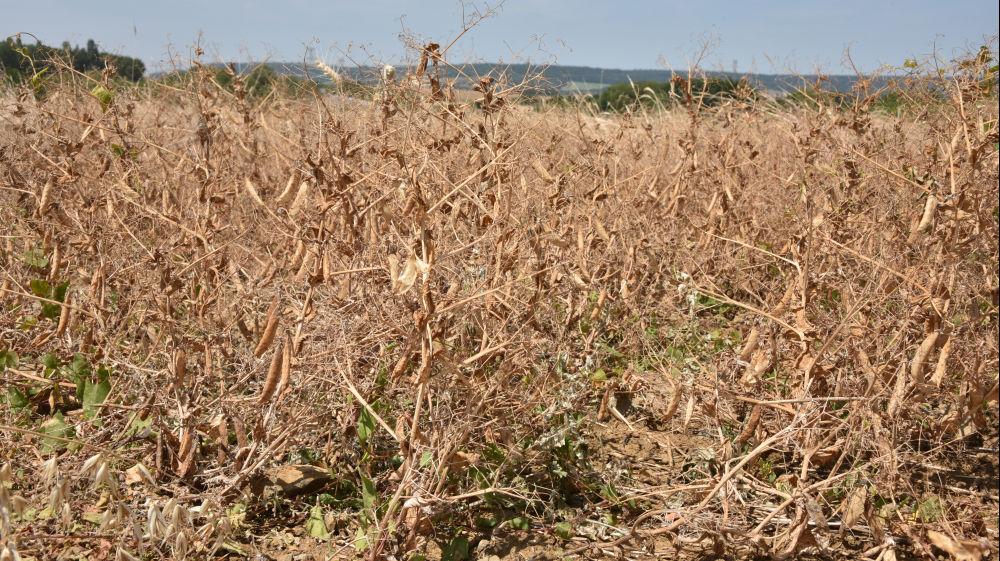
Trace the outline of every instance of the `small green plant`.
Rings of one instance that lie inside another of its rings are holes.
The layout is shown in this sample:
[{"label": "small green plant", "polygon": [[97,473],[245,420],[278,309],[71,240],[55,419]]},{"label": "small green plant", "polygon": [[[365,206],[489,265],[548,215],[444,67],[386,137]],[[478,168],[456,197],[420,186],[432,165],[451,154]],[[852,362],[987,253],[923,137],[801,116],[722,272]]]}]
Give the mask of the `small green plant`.
[{"label": "small green plant", "polygon": [[37,297],[45,299],[41,301],[41,307],[40,318],[54,320],[59,318],[62,306],[60,303],[64,303],[69,286],[69,281],[55,284],[53,284],[44,279],[35,279],[30,281],[29,286],[33,294]]},{"label": "small green plant", "polygon": [[101,107],[102,111],[107,111],[111,106],[114,100],[114,93],[103,85],[98,83],[91,91],[91,95],[97,99]]},{"label": "small green plant", "polygon": [[926,523],[934,523],[941,519],[944,513],[944,508],[939,497],[932,495],[925,498],[918,503],[916,507],[915,514],[916,518],[921,522]]}]

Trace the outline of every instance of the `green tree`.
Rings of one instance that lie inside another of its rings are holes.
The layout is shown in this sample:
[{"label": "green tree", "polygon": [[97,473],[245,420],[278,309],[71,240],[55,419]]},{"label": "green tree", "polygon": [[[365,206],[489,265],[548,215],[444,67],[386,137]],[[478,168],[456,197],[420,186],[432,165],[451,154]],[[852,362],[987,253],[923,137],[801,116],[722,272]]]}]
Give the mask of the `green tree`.
[{"label": "green tree", "polygon": [[131,81],[140,81],[145,73],[145,65],[140,59],[122,55],[117,55],[101,51],[95,40],[89,39],[84,47],[73,46],[68,42],[63,42],[60,48],[52,47],[39,42],[34,44],[24,44],[19,37],[12,37],[0,42],[0,70],[8,79],[18,83],[27,79],[46,68],[50,69],[59,64],[68,64],[75,70],[81,72],[103,71],[108,63],[115,68],[119,76]]},{"label": "green tree", "polygon": [[735,80],[729,77],[704,77],[687,78],[677,77],[669,82],[644,81],[631,83],[619,83],[609,87],[595,100],[602,111],[622,111],[639,107],[653,108],[658,107],[669,107],[678,103],[689,103],[698,102],[707,106],[716,105],[726,100],[753,97],[755,93],[754,89],[745,79]]}]

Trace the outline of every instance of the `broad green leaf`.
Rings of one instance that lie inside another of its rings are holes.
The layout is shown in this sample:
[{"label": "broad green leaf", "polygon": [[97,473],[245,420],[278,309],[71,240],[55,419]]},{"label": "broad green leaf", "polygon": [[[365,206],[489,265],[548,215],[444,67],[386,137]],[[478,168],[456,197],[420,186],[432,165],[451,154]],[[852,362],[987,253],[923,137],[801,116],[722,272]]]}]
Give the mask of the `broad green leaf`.
[{"label": "broad green leaf", "polygon": [[107,376],[103,376],[99,382],[87,381],[82,400],[85,418],[92,419],[96,416],[99,406],[104,402],[110,391],[111,387],[111,383]]},{"label": "broad green leaf", "polygon": [[7,394],[8,402],[12,410],[19,410],[28,406],[30,402],[27,396],[16,387],[9,387]]},{"label": "broad green leaf", "polygon": [[359,442],[363,445],[367,442],[373,433],[375,428],[375,422],[374,418],[370,413],[367,408],[363,408],[359,417],[357,430]]},{"label": "broad green leaf", "polygon": [[47,302],[41,302],[41,317],[48,319],[53,320],[57,319],[60,315],[61,311],[61,305]]},{"label": "broad green leaf", "polygon": [[362,496],[364,508],[369,511],[373,509],[378,497],[377,494],[377,490],[373,481],[369,477],[362,476]]},{"label": "broad green leaf", "polygon": [[[29,285],[32,292],[35,296],[63,303],[70,283],[64,282],[54,286],[44,279],[35,279],[30,281]],[[56,319],[60,316],[61,309],[61,305],[51,302],[41,301],[41,316],[48,319]]]},{"label": "broad green leaf", "polygon": [[573,536],[573,530],[572,525],[568,522],[563,521],[556,524],[554,528],[554,533],[559,537],[565,540],[570,540]]},{"label": "broad green leaf", "polygon": [[22,261],[30,267],[37,269],[46,269],[49,265],[49,259],[41,250],[36,248],[37,249],[32,249],[26,252],[22,255]]},{"label": "broad green leaf", "polygon": [[47,436],[42,438],[41,452],[44,454],[51,454],[64,449],[69,445],[65,440],[75,436],[75,428],[65,422],[61,412],[57,412],[54,416],[42,423],[40,427],[40,432]]},{"label": "broad green leaf", "polygon": [[91,90],[91,94],[97,99],[101,106],[102,110],[107,111],[113,102],[114,100],[114,94],[104,86],[99,84]]},{"label": "broad green leaf", "polygon": [[527,518],[523,517],[515,517],[510,520],[510,524],[514,529],[521,530],[530,530],[530,522]]},{"label": "broad green leaf", "polygon": [[470,544],[468,539],[464,536],[459,536],[452,539],[442,550],[441,561],[467,561],[470,557]]},{"label": "broad green leaf", "polygon": [[433,460],[433,455],[430,451],[426,451],[422,453],[419,463],[420,467],[423,468],[430,466]]},{"label": "broad green leaf", "polygon": [[315,538],[325,540],[329,538],[329,533],[325,523],[322,507],[317,505],[312,507],[309,518],[306,523],[306,530],[307,534]]},{"label": "broad green leaf", "polygon": [[356,532],[353,544],[357,552],[360,553],[368,549],[370,544],[367,529],[363,527],[359,527]]},{"label": "broad green leaf", "polygon": [[29,282],[29,287],[34,295],[41,298],[50,298],[52,290],[52,288],[49,282],[43,279],[34,279]]},{"label": "broad green leaf", "polygon": [[92,370],[90,365],[86,358],[81,353],[76,353],[73,359],[67,366],[65,372],[69,373],[69,377],[76,385],[76,395],[78,400],[83,401],[88,381],[91,379]]},{"label": "broad green leaf", "polygon": [[69,287],[69,283],[67,280],[52,287],[52,299],[61,302],[65,302],[65,298]]},{"label": "broad green leaf", "polygon": [[126,431],[126,435],[133,436],[152,426],[153,416],[147,416],[146,420],[141,419],[138,413],[134,413]]},{"label": "broad green leaf", "polygon": [[60,367],[60,362],[57,356],[53,353],[49,352],[40,357],[40,361],[45,368],[43,373],[46,377],[50,376],[54,371]]},{"label": "broad green leaf", "polygon": [[19,358],[16,352],[12,350],[4,350],[0,352],[0,373],[7,368],[13,368],[17,367]]},{"label": "broad green leaf", "polygon": [[91,511],[85,511],[82,516],[83,519],[95,525],[99,525],[101,521],[102,515],[102,511],[93,510]]}]

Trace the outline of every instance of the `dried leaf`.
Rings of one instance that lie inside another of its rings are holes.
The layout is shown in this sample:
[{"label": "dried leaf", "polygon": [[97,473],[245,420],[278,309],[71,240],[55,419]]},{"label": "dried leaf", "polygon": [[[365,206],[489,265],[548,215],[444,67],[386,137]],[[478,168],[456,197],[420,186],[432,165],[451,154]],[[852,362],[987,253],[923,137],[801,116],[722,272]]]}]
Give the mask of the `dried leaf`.
[{"label": "dried leaf", "polygon": [[927,536],[934,546],[949,554],[955,561],[980,561],[986,556],[988,556],[990,551],[988,542],[984,543],[973,540],[957,540],[943,533],[928,529]]},{"label": "dried leaf", "polygon": [[419,268],[417,259],[414,255],[410,255],[407,261],[403,272],[395,279],[393,289],[396,294],[402,294],[412,288],[416,281]]},{"label": "dried leaf", "polygon": [[843,529],[848,530],[854,527],[864,514],[867,505],[868,491],[866,487],[859,485],[853,489],[844,504],[844,510],[842,518]]}]

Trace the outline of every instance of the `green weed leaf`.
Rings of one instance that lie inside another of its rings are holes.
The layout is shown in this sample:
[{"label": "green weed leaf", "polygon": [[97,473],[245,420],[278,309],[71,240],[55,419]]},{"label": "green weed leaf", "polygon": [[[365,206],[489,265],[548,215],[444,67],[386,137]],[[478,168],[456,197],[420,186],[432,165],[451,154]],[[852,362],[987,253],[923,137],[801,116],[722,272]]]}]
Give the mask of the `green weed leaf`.
[{"label": "green weed leaf", "polygon": [[367,408],[363,408],[359,417],[357,429],[358,437],[359,440],[362,445],[366,444],[374,432],[375,426],[375,420]]},{"label": "green weed leaf", "polygon": [[47,436],[42,438],[41,449],[42,454],[51,454],[62,450],[66,448],[68,444],[64,439],[72,438],[75,434],[75,428],[66,423],[61,412],[57,412],[54,416],[42,423],[40,427],[40,432]]},{"label": "green weed leaf", "polygon": [[312,537],[323,540],[329,539],[330,535],[325,523],[323,511],[321,506],[317,505],[310,510],[310,514],[305,526],[307,534]]}]

